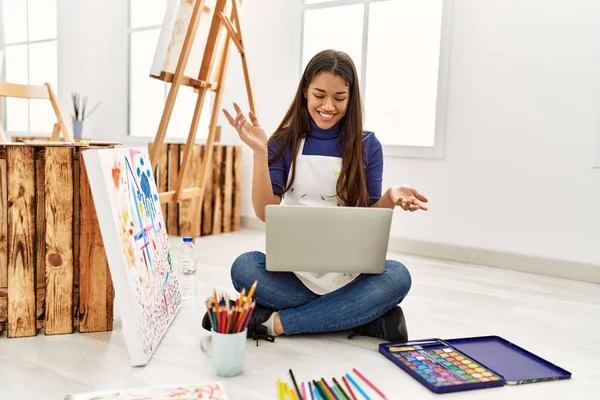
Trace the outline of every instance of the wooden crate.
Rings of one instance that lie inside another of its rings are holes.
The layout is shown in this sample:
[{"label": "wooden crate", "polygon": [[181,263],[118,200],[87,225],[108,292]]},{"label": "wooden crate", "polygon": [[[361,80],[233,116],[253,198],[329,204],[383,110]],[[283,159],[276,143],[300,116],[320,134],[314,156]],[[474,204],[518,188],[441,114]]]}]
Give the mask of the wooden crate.
[{"label": "wooden crate", "polygon": [[[198,231],[192,232],[191,220],[193,211],[193,199],[165,204],[161,204],[168,233],[171,235],[196,237],[240,230],[241,221],[241,164],[242,150],[241,146],[214,144],[212,166],[203,202]],[[183,155],[184,144],[172,143],[164,143],[161,147],[155,175],[159,192],[165,192],[174,189]],[[200,170],[206,149],[204,144],[195,144],[183,184],[184,188],[200,186]]]},{"label": "wooden crate", "polygon": [[46,334],[64,334],[76,331],[87,332],[112,330],[114,292],[81,152],[91,147],[75,144],[14,144],[0,144],[0,334],[6,329],[8,337],[35,336],[40,329]]}]

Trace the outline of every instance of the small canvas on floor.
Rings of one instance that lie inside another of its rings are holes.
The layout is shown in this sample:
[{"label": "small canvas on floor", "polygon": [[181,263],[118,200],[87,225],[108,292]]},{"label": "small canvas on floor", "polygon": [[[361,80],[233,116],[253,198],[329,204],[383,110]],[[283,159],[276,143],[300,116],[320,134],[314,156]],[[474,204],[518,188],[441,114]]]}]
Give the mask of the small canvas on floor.
[{"label": "small canvas on floor", "polygon": [[163,400],[167,399],[188,400],[229,400],[224,387],[221,383],[212,383],[214,384],[196,385],[178,385],[116,390],[109,390],[68,395],[64,400]]},{"label": "small canvas on floor", "polygon": [[146,365],[181,307],[179,286],[171,256],[168,238],[147,148],[119,148],[114,149],[90,149],[82,152],[115,291],[115,298],[122,320],[122,328],[132,366]]}]

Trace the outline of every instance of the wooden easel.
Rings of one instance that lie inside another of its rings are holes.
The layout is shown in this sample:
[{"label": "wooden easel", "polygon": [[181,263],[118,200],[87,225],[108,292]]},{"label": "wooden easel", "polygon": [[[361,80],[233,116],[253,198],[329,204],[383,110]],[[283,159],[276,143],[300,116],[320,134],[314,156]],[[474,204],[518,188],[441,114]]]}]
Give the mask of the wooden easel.
[{"label": "wooden easel", "polygon": [[[229,50],[230,38],[240,52],[250,109],[255,112],[254,104],[241,30],[238,0],[216,0],[214,12],[197,80],[184,74],[201,15],[206,9],[203,0],[196,0],[194,6],[182,48],[174,74],[163,71],[160,76],[150,76],[171,84],[156,137],[150,149],[150,157],[154,170],[158,162],[160,148],[164,141],[178,91],[181,85],[193,87],[197,90],[198,97],[185,147],[182,161],[175,186],[175,190],[159,193],[160,203],[179,202],[186,199],[197,199],[193,207],[192,232],[196,232],[199,227],[200,214],[206,185],[212,164],[213,146],[224,85]],[[183,188],[183,181],[190,159],[195,141],[199,121],[205,97],[208,90],[216,92],[209,125],[209,131],[200,173],[201,186],[197,187]],[[221,52],[219,66],[214,62],[217,52]],[[220,50],[218,40],[222,32],[226,37],[220,44]],[[229,18],[225,14],[229,5],[231,6]],[[216,79],[211,81],[212,74],[216,72]]]}]

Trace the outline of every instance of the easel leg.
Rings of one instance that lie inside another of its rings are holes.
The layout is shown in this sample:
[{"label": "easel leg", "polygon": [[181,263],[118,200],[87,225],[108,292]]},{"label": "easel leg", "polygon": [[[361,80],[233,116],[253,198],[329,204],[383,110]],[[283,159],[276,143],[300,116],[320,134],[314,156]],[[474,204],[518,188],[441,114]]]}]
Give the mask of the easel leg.
[{"label": "easel leg", "polygon": [[[246,58],[245,51],[240,51],[240,53],[242,64],[246,87],[250,110],[254,113],[256,112],[255,107],[253,95],[251,85],[249,71]],[[233,8],[232,13],[233,18],[236,25],[237,33],[239,41],[243,46],[242,30],[239,15],[238,4],[237,0],[233,0],[232,3]]]},{"label": "easel leg", "polygon": [[202,194],[198,201],[194,203],[192,226],[192,231],[196,232],[200,221],[200,215],[203,204],[204,195],[208,182],[208,176],[212,175],[212,167],[214,140],[216,132],[218,119],[224,88],[225,75],[229,57],[229,46],[231,41],[227,39],[224,45],[223,54],[221,58],[221,62],[218,73],[218,79],[219,85],[217,89],[214,101],[209,128],[209,133],[205,149],[205,153],[202,162],[202,166],[200,174],[201,180]]}]

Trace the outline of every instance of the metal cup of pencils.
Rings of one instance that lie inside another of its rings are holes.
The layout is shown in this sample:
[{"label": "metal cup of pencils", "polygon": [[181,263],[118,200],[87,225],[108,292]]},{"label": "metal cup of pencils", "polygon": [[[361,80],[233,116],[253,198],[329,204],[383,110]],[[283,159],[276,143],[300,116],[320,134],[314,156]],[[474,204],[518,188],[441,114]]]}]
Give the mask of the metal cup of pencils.
[{"label": "metal cup of pencils", "polygon": [[[254,283],[248,296],[244,296],[245,290],[235,299],[231,299],[225,294],[218,296],[215,290],[213,296],[207,299],[206,306],[210,317],[212,328],[210,334],[201,339],[201,351],[212,358],[212,363],[218,376],[225,377],[233,377],[241,374],[244,368],[246,355],[247,327],[255,308],[255,302],[251,299],[256,288],[257,282]],[[206,350],[205,341],[211,337],[211,350]]]}]

